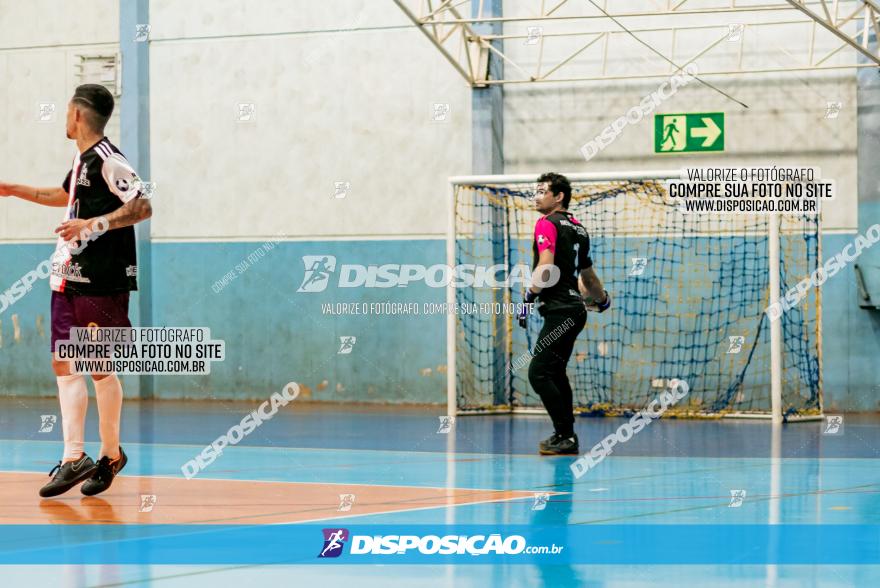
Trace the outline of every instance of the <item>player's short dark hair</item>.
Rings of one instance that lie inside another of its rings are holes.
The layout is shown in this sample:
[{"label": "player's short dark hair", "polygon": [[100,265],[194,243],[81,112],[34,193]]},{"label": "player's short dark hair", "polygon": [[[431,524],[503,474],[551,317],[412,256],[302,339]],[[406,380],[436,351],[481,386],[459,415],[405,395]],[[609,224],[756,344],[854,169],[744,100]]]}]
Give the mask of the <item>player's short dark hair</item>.
[{"label": "player's short dark hair", "polygon": [[102,133],[113,112],[115,103],[113,96],[105,86],[98,84],[84,84],[77,87],[72,98],[72,102],[84,107],[87,113],[86,120],[89,126],[95,131]]},{"label": "player's short dark hair", "polygon": [[552,172],[543,173],[536,182],[541,183],[545,182],[549,184],[550,191],[555,194],[563,193],[562,206],[567,209],[571,199],[572,191],[570,181],[563,175]]}]

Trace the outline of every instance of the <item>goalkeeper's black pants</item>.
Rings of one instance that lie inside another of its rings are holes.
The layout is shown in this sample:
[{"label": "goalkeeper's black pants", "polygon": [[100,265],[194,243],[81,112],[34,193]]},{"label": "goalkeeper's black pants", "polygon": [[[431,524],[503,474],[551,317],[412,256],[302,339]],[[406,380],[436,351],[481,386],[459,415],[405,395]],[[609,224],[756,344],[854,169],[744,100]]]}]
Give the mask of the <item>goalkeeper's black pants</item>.
[{"label": "goalkeeper's black pants", "polygon": [[530,383],[541,399],[553,423],[556,433],[566,438],[574,435],[573,392],[566,373],[566,367],[572,353],[576,339],[585,326],[586,320],[586,310],[582,307],[545,311],[543,325],[534,348],[528,374]]}]

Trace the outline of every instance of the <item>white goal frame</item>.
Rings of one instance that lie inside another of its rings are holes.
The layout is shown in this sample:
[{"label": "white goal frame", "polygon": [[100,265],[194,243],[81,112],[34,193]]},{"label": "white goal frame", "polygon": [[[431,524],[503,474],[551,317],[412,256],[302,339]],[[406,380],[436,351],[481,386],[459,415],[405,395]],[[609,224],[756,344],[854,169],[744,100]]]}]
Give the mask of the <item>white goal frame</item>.
[{"label": "white goal frame", "polygon": [[[533,183],[540,174],[522,174],[454,176],[448,178],[446,250],[447,266],[452,267],[456,264],[456,187],[516,183]],[[775,425],[783,422],[782,407],[782,326],[779,320],[770,320],[770,388],[771,410],[769,414],[744,413],[730,413],[723,416],[730,418],[770,419]],[[583,182],[665,180],[681,178],[682,170],[647,170],[643,171],[618,171],[583,173],[563,173],[571,182]],[[447,312],[446,348],[447,360],[447,415],[452,417],[475,412],[459,412],[457,404],[456,336],[457,318],[455,313]],[[770,213],[768,237],[769,305],[780,301],[780,222],[778,213]],[[446,303],[452,309],[456,301],[456,290],[451,280],[446,289]],[[821,413],[817,415],[791,416],[787,421],[821,420],[825,417]],[[534,408],[513,408],[508,412],[532,414],[543,412]]]}]

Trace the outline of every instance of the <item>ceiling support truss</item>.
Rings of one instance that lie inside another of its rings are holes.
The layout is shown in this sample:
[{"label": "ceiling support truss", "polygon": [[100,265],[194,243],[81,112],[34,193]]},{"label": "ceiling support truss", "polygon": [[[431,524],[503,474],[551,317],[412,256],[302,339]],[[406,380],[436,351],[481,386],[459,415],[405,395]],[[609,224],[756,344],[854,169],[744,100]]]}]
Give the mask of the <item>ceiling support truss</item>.
[{"label": "ceiling support truss", "polygon": [[[483,0],[393,0],[398,6],[471,86],[478,87],[499,84],[590,81],[665,77],[677,71],[674,65],[663,64],[643,73],[622,75],[608,72],[614,56],[608,50],[620,36],[669,32],[671,44],[667,57],[680,67],[707,54],[722,43],[737,44],[737,57],[733,66],[707,71],[700,69],[700,76],[821,70],[880,66],[880,54],[876,40],[880,35],[880,7],[877,0],[783,0],[750,6],[738,5],[736,0],[719,0],[719,7],[691,9],[687,0],[652,0],[657,9],[616,13],[607,8],[608,0],[586,0],[598,8],[592,14],[565,17],[559,10],[571,0],[536,0],[535,16],[483,16]],[[775,47],[790,58],[785,63],[759,64],[744,59],[744,41],[756,28],[799,24],[809,31],[809,48],[796,58],[785,46]],[[691,56],[673,55],[682,34],[701,30],[715,39]],[[496,40],[512,43],[536,45],[536,55],[526,63],[491,43]],[[568,43],[577,38],[576,48],[550,61],[546,56],[545,45],[564,38]],[[600,63],[600,73],[587,76],[572,66],[582,55]],[[490,54],[505,62],[503,79],[491,79],[487,72]],[[855,50],[865,58],[861,62],[841,63],[830,59],[844,49]],[[584,22],[584,33],[553,29],[555,24],[573,21]],[[505,25],[505,34],[492,34],[485,25],[499,22]],[[753,18],[750,24],[738,24],[737,20],[757,13],[775,18]],[[712,16],[715,24],[692,24],[701,15]],[[821,35],[825,35],[825,51],[817,50]],[[651,27],[643,25],[650,18]]]}]

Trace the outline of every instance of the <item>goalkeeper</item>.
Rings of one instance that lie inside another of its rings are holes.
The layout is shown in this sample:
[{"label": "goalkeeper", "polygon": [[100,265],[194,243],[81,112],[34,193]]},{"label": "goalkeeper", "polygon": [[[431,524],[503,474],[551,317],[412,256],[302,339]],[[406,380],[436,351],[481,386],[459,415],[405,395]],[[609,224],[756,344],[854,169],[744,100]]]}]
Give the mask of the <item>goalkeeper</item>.
[{"label": "goalkeeper", "polygon": [[[554,173],[546,173],[539,177],[534,201],[536,209],[543,215],[536,223],[533,246],[534,270],[532,284],[525,294],[525,304],[519,316],[520,326],[526,327],[532,302],[544,320],[530,365],[528,374],[530,383],[541,399],[553,423],[555,433],[539,444],[539,452],[544,455],[566,455],[579,453],[578,439],[574,431],[573,394],[566,372],[566,366],[572,353],[578,335],[585,325],[587,310],[602,312],[611,306],[610,298],[593,270],[589,252],[589,238],[586,230],[567,210],[571,197],[571,186],[567,177]],[[546,284],[542,288],[534,283]]]}]

